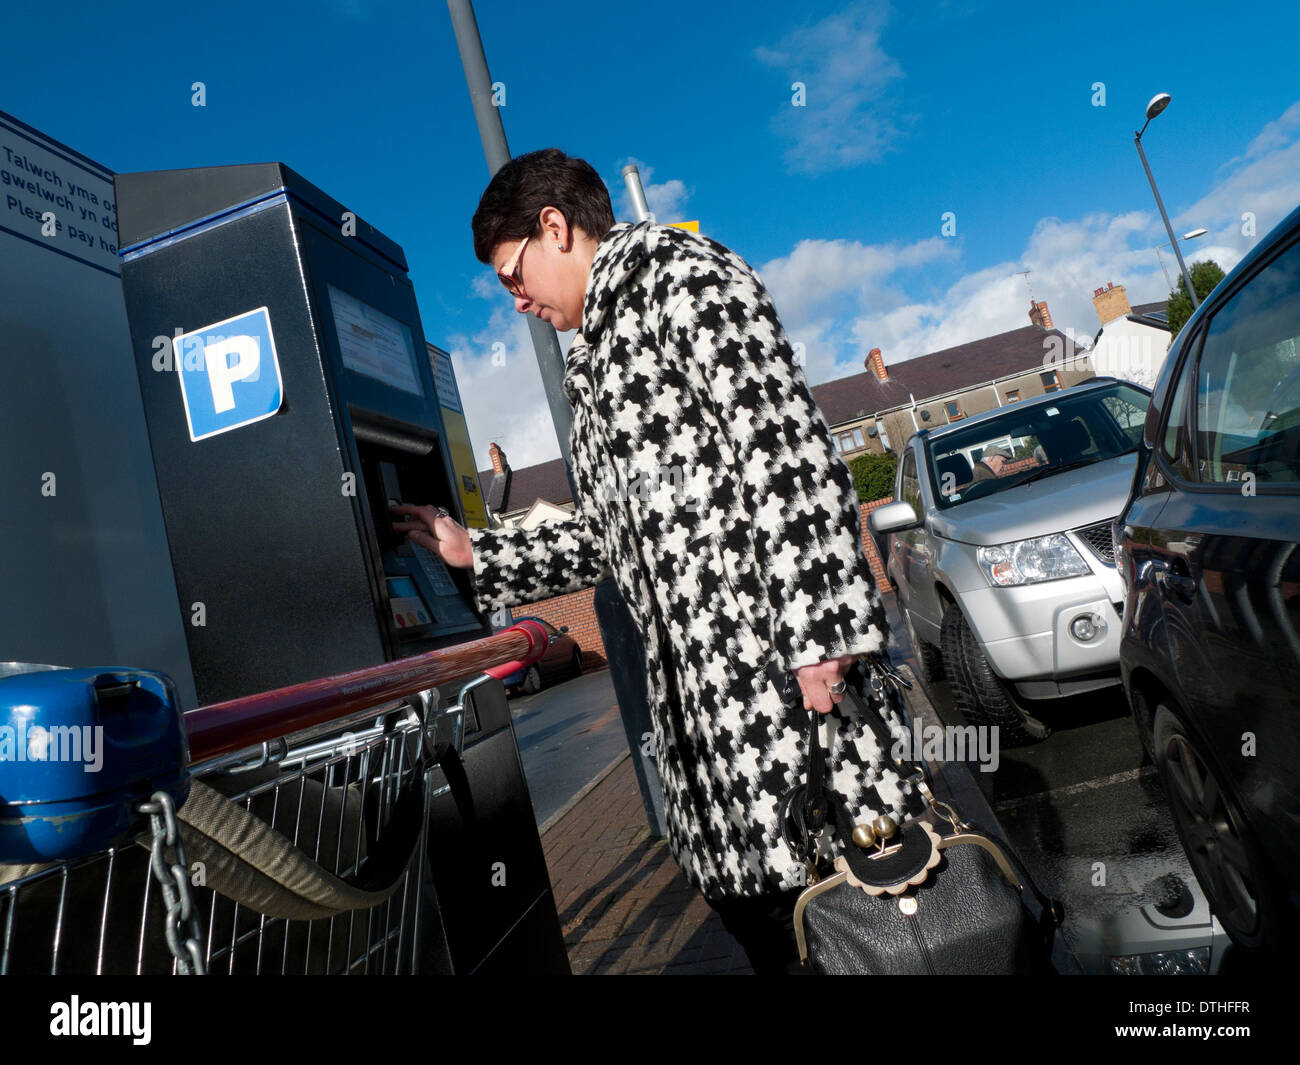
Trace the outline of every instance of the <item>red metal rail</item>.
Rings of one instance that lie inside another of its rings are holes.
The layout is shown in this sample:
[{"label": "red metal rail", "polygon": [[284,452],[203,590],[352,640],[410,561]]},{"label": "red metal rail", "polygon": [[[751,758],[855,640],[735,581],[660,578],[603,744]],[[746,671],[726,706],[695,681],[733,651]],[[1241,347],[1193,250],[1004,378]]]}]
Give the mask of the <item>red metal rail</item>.
[{"label": "red metal rail", "polygon": [[185,715],[192,765],[334,720],[355,712],[499,666],[507,666],[506,674],[538,660],[547,648],[547,633],[537,622],[523,621],[502,633],[412,657],[251,695],[196,709]]}]

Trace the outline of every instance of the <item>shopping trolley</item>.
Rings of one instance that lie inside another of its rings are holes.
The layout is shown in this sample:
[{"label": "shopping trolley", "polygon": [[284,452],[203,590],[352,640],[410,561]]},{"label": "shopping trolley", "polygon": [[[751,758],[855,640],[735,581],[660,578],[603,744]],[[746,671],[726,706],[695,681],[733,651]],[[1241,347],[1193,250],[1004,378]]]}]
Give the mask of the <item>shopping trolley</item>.
[{"label": "shopping trolley", "polygon": [[[433,773],[445,756],[462,748],[467,700],[495,674],[531,663],[545,651],[546,633],[533,622],[456,647],[191,711],[183,717],[189,746],[188,795],[179,807],[166,789],[135,802],[135,828],[127,838],[92,854],[0,865],[0,975],[43,973],[395,974],[437,970],[440,923],[426,856]],[[468,677],[453,705],[440,707],[439,686]]]}]

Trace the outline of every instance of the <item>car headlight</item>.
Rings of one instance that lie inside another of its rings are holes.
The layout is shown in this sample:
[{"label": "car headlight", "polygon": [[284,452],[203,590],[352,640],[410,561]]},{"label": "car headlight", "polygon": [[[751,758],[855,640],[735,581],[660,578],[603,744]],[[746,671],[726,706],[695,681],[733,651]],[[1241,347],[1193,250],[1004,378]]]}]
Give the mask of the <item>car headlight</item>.
[{"label": "car headlight", "polygon": [[978,547],[977,553],[978,560],[990,583],[996,586],[1011,586],[1035,583],[1090,574],[1091,570],[1067,537],[1062,534],[1052,534],[1047,536],[989,547]]}]

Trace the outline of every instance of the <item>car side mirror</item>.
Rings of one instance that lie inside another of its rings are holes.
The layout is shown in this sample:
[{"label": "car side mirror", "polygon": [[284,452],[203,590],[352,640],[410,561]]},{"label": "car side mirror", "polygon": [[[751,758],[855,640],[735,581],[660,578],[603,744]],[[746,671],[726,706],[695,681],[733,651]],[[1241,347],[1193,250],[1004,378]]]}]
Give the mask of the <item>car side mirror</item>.
[{"label": "car side mirror", "polygon": [[903,501],[895,501],[875,509],[869,514],[868,523],[873,534],[880,535],[912,529],[920,527],[921,522],[910,503]]},{"label": "car side mirror", "polygon": [[566,633],[569,631],[569,627],[567,625],[560,628],[560,633]]}]

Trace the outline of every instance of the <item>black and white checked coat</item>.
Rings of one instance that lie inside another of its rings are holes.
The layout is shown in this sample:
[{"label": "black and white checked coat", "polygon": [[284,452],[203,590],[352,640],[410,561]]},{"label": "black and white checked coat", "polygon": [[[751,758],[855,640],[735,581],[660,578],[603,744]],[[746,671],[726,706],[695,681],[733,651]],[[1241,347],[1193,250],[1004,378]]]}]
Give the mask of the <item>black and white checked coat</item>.
[{"label": "black and white checked coat", "polygon": [[[861,546],[857,494],[762,282],[740,257],[711,239],[667,225],[618,223],[598,245],[585,293],[582,330],[566,357],[564,386],[573,406],[570,457],[579,500],[573,517],[532,529],[470,530],[479,608],[522,605],[588,587],[612,575],[642,634],[656,763],[663,783],[670,849],[688,879],[712,898],[747,896],[799,886],[803,869],[778,834],[777,803],[802,776],[808,711],[783,709],[768,663],[788,669],[882,648],[888,637],[884,611]],[[838,707],[822,720],[833,784],[859,822],[884,811],[902,819],[918,810],[919,797],[898,779],[866,727]],[[830,828],[822,839],[823,856],[839,852]]]}]

